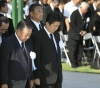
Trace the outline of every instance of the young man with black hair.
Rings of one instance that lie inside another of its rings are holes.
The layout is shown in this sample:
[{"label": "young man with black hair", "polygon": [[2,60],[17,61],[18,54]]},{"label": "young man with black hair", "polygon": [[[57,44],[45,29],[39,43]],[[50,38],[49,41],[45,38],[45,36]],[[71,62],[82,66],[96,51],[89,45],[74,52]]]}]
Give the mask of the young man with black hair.
[{"label": "young man with black hair", "polygon": [[33,41],[33,46],[34,44],[33,49],[35,53],[36,51],[37,58],[36,56],[35,62],[37,69],[35,70],[34,77],[34,83],[36,84],[36,88],[62,88],[62,70],[61,61],[60,50],[59,43],[60,39],[59,35],[56,31],[60,25],[61,20],[62,20],[60,15],[56,13],[52,12],[50,13],[49,13],[46,19],[46,24],[43,29],[36,33],[33,38],[34,38]]}]

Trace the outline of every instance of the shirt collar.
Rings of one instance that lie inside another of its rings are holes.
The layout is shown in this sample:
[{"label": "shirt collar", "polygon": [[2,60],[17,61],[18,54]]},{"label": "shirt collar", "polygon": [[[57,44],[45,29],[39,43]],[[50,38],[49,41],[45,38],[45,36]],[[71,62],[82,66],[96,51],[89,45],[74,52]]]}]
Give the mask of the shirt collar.
[{"label": "shirt collar", "polygon": [[40,4],[42,4],[40,0],[39,3]]},{"label": "shirt collar", "polygon": [[31,21],[35,23],[36,24],[40,24],[40,22],[37,22],[31,19]]},{"label": "shirt collar", "polygon": [[0,34],[0,46],[2,42],[2,36]]},{"label": "shirt collar", "polygon": [[39,26],[40,22],[37,22],[31,19],[31,21],[35,24],[39,31]]},{"label": "shirt collar", "polygon": [[80,14],[83,20],[83,16],[80,10],[80,8],[78,9]]},{"label": "shirt collar", "polygon": [[63,11],[59,5],[58,9],[59,7],[60,12],[64,12]]},{"label": "shirt collar", "polygon": [[1,14],[5,16],[5,14],[1,12],[0,13]]},{"label": "shirt collar", "polygon": [[15,35],[21,47],[22,47],[21,44],[22,42],[18,37],[15,31]]},{"label": "shirt collar", "polygon": [[48,31],[44,25],[44,29],[49,37],[50,39],[50,34],[52,33],[48,32]]},{"label": "shirt collar", "polygon": [[96,9],[96,8],[93,2],[93,7],[95,11]]},{"label": "shirt collar", "polygon": [[50,5],[50,6],[53,11],[54,11],[54,8],[51,2]]}]

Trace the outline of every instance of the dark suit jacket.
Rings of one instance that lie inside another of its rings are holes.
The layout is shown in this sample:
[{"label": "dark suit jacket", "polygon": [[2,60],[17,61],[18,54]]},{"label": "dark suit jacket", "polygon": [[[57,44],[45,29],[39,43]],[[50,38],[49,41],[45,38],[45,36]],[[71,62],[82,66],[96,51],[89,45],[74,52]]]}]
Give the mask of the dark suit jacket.
[{"label": "dark suit jacket", "polygon": [[28,59],[28,64],[26,61],[20,45],[16,37],[15,38],[15,34],[12,35],[8,38],[2,42],[0,49],[0,74],[1,84],[8,84],[8,86],[9,86],[13,85],[9,82],[12,80],[18,81],[19,80],[26,80],[27,77],[28,79],[29,81],[32,75],[32,64],[29,54],[30,51],[32,51],[32,46],[30,40],[27,40],[25,44],[27,49]]},{"label": "dark suit jacket", "polygon": [[[38,32],[38,30],[35,24],[33,24],[35,23],[30,20],[30,22],[31,22],[33,26],[32,33],[33,35]],[[40,21],[41,27],[42,29],[44,26],[45,25],[41,22]]]},{"label": "dark suit jacket", "polygon": [[84,18],[83,20],[79,12],[79,10],[75,10],[72,14],[71,17],[71,21],[70,25],[72,26],[70,26],[69,35],[70,37],[76,40],[80,40],[81,37],[79,33],[83,30],[85,30],[85,24],[86,26],[85,22]]},{"label": "dark suit jacket", "polygon": [[92,25],[91,23],[92,29],[95,25],[96,29],[97,30],[93,31],[93,35],[98,36],[100,36],[100,16],[96,13],[95,12],[92,23]]},{"label": "dark suit jacket", "polygon": [[96,12],[96,11],[93,6],[93,3],[89,5],[89,8],[87,13],[85,14],[86,18],[89,17],[90,18],[89,27],[89,32],[92,32],[92,23],[94,15]]},{"label": "dark suit jacket", "polygon": [[43,19],[42,21],[45,25],[47,16],[50,12],[53,12],[49,4],[48,6],[46,6],[43,12]]},{"label": "dark suit jacket", "polygon": [[35,33],[33,42],[34,46],[33,49],[35,53],[36,51],[37,58],[36,56],[35,62],[37,69],[34,74],[35,79],[38,78],[40,78],[40,82],[43,84],[54,84],[57,80],[57,76],[59,81],[60,80],[61,83],[62,81],[62,71],[61,60],[60,53],[59,42],[60,38],[59,40],[59,36],[56,32],[55,34],[55,36],[54,34],[56,40],[58,52],[56,52],[49,37],[48,36],[45,30],[43,29],[44,30],[40,30],[36,35]]},{"label": "dark suit jacket", "polygon": [[[31,24],[32,22],[33,27],[31,37],[32,41],[33,39],[34,33],[35,35],[38,31],[38,30],[35,24],[30,20]],[[44,27],[44,25],[41,21],[40,23],[42,28]]]},{"label": "dark suit jacket", "polygon": [[[9,19],[9,25],[8,29],[9,35],[11,35],[15,32],[13,24],[13,20],[11,18],[7,18]],[[5,16],[2,14],[0,14],[0,16]]]},{"label": "dark suit jacket", "polygon": [[8,31],[6,32],[1,35],[2,37],[2,41],[4,41],[8,36],[9,38],[9,34]]}]

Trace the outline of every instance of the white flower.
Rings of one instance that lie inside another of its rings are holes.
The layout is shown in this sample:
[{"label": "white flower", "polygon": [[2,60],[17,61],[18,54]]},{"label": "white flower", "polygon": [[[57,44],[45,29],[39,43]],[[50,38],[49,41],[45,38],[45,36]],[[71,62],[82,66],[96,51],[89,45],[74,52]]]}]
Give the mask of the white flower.
[{"label": "white flower", "polygon": [[60,39],[59,44],[60,49],[64,48],[66,44],[67,43],[65,43],[61,40]]},{"label": "white flower", "polygon": [[36,53],[31,51],[30,54],[31,59],[34,60],[36,57]]},{"label": "white flower", "polygon": [[86,20],[86,22],[89,22],[90,20],[89,16]]},{"label": "white flower", "polygon": [[36,53],[31,51],[30,54],[30,56],[32,60],[32,71],[37,69],[35,65],[34,61],[36,57]]}]

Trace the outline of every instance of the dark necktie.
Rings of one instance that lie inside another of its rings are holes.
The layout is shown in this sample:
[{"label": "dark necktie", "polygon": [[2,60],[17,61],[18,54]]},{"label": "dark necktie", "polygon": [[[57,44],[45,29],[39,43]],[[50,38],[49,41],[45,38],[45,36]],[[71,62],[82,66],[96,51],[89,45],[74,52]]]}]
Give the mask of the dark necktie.
[{"label": "dark necktie", "polygon": [[55,43],[54,45],[53,35],[51,33],[50,36],[52,38],[50,38],[54,48],[55,48],[56,51]]},{"label": "dark necktie", "polygon": [[21,43],[22,47],[22,52],[23,50],[24,56],[25,57],[27,64],[28,62],[28,58],[24,45],[26,44],[23,42]]},{"label": "dark necktie", "polygon": [[39,23],[39,28],[41,31],[42,28],[40,24]]}]

